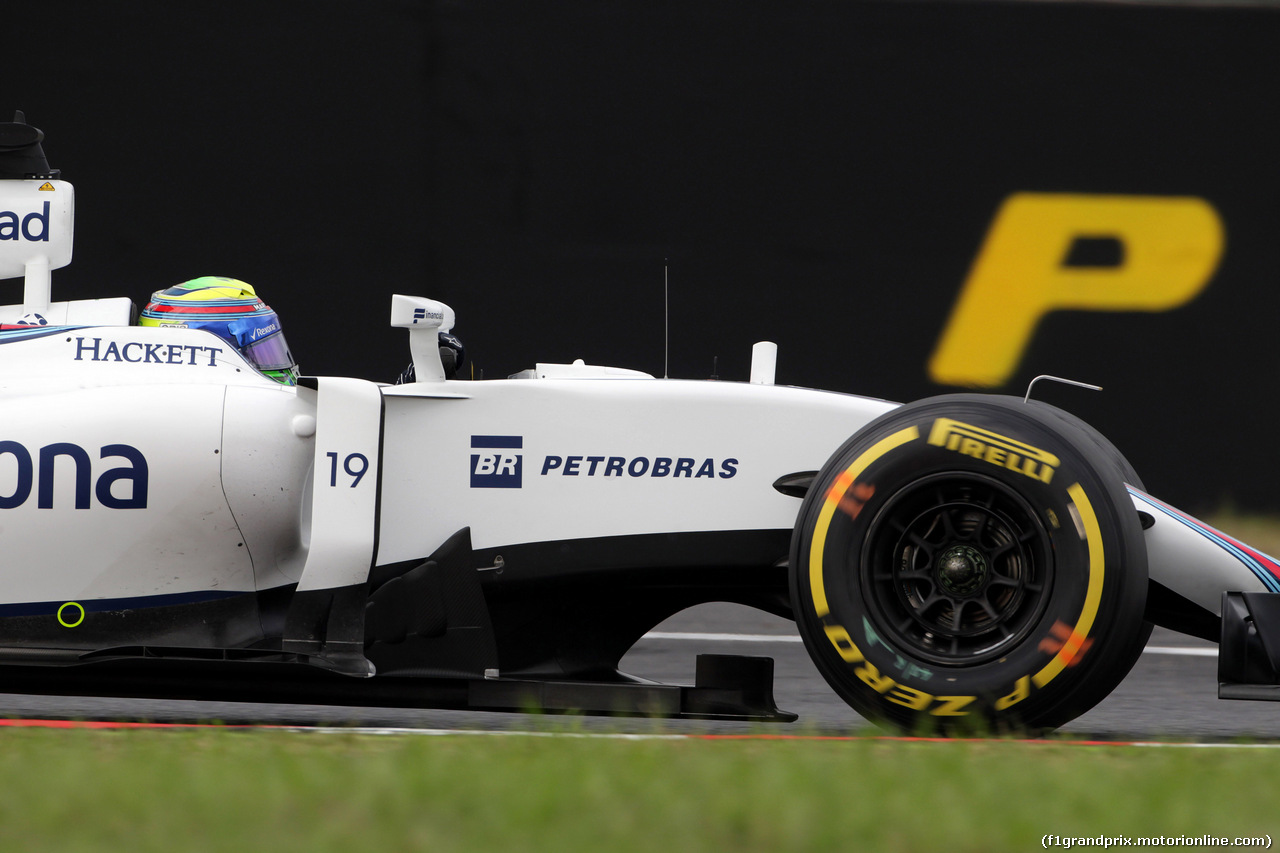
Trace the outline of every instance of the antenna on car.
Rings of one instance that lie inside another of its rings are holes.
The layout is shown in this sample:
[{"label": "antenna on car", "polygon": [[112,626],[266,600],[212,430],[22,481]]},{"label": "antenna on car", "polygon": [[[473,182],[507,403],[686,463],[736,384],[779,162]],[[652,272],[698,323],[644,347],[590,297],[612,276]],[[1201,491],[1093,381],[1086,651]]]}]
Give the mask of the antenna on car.
[{"label": "antenna on car", "polygon": [[668,259],[664,258],[664,375],[664,379],[669,378],[669,286]]},{"label": "antenna on car", "polygon": [[1064,378],[1045,374],[1046,375],[1038,375],[1029,382],[1026,393],[1024,397],[1024,403],[1029,402],[1033,388],[1038,381],[1042,380],[1047,380],[1061,383],[1096,391],[1103,391],[1102,387],[1097,385]]}]

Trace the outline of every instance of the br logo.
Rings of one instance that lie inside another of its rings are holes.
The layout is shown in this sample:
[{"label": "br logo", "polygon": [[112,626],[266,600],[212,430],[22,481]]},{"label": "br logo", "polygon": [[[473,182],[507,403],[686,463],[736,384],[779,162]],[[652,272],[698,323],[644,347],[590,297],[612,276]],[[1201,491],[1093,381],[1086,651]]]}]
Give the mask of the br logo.
[{"label": "br logo", "polygon": [[522,454],[518,451],[522,448],[523,440],[521,436],[472,435],[471,440],[472,452],[471,456],[470,487],[475,488],[522,488]]},{"label": "br logo", "polygon": [[1053,311],[1166,311],[1186,304],[1204,290],[1218,266],[1224,247],[1224,227],[1215,209],[1203,199],[1190,197],[1016,193],[1006,198],[996,215],[927,367],[931,379],[938,384],[984,387],[1003,386],[1014,374],[1041,318]]}]

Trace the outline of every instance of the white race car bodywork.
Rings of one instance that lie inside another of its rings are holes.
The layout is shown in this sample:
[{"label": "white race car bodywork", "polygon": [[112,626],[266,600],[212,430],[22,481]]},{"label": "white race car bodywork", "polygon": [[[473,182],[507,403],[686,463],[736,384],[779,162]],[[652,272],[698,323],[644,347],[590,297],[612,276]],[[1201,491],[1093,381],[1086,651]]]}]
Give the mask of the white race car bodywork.
[{"label": "white race car bodywork", "polygon": [[[792,529],[798,501],[772,487],[782,476],[818,469],[847,437],[897,404],[873,399],[781,386],[626,377],[602,379],[590,366],[576,368],[585,377],[422,382],[399,387],[330,377],[293,389],[264,378],[218,338],[201,331],[127,326],[65,327],[9,333],[0,347],[0,396],[8,413],[0,445],[0,495],[6,527],[23,535],[6,537],[8,571],[0,603],[58,602],[255,591],[290,584],[317,590],[360,582],[372,566],[426,558],[457,530],[470,526],[474,548],[496,549],[529,543],[688,532]],[[1152,579],[1216,615],[1225,577],[1233,590],[1272,591],[1258,560],[1207,536],[1204,526],[1133,488],[1134,506],[1156,520],[1146,532]]]},{"label": "white race car bodywork", "polygon": [[798,501],[771,488],[785,474],[816,470],[849,434],[895,405],[884,401],[776,386],[632,378],[524,379],[389,386],[349,379],[319,378],[309,387],[284,387],[258,374],[223,342],[203,331],[131,327],[44,327],[0,337],[0,399],[9,413],[0,445],[0,494],[6,525],[24,532],[8,542],[10,565],[0,602],[58,602],[216,592],[248,592],[294,583],[311,590],[363,581],[370,566],[426,558],[457,530],[470,526],[475,548],[493,548],[537,542],[686,532],[791,529]]},{"label": "white race car bodywork", "polygon": [[[394,476],[384,476],[378,562],[393,562],[429,553],[447,536],[469,524],[476,548],[532,542],[676,532],[782,529],[793,527],[798,501],[771,488],[776,479],[797,471],[816,470],[850,432],[893,406],[880,401],[771,386],[642,379],[516,379],[478,383],[448,383],[466,398],[435,398],[386,388],[386,459],[395,461]],[[432,493],[447,499],[422,501]]]},{"label": "white race car bodywork", "polygon": [[[507,380],[448,380],[436,338],[455,322],[450,307],[419,297],[394,296],[390,325],[407,330],[417,382],[395,386],[339,377],[307,377],[287,387],[258,372],[227,341],[199,329],[134,327],[129,299],[52,302],[49,271],[69,263],[75,195],[54,173],[9,180],[0,157],[0,278],[24,277],[23,302],[0,307],[0,660],[11,689],[72,690],[263,698],[261,672],[292,700],[406,703],[455,707],[567,709],[786,719],[772,704],[770,670],[754,659],[703,656],[694,688],[638,684],[615,668],[630,644],[663,618],[705,600],[737,601],[793,617],[824,676],[853,705],[904,724],[940,722],[980,707],[993,719],[1022,702],[1010,720],[1055,726],[1099,700],[1137,658],[1148,620],[1224,642],[1237,695],[1268,699],[1280,673],[1280,609],[1280,564],[1130,486],[1124,507],[1127,464],[1105,440],[1051,407],[957,395],[909,404],[773,385],[773,345],[757,345],[750,383],[658,379],[615,367],[543,364]],[[0,155],[17,140],[31,148],[34,128],[0,124]],[[75,681],[39,673],[105,661]],[[353,690],[335,673],[376,678],[385,688]],[[1124,632],[1104,626],[1108,613],[1128,619]],[[279,670],[321,672],[314,683]],[[882,479],[858,481],[872,465]]]},{"label": "white race car bodywork", "polygon": [[1129,486],[1135,508],[1153,520],[1145,535],[1151,578],[1188,601],[1192,602],[1216,616],[1221,614],[1222,593],[1226,590],[1245,592],[1272,593],[1280,591],[1280,565],[1274,559],[1135,488]]}]

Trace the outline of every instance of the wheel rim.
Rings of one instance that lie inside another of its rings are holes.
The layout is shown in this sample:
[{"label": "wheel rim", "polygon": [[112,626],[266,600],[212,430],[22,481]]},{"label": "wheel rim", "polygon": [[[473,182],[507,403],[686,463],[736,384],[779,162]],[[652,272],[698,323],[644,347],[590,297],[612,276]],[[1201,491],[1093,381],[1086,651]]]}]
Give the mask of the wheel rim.
[{"label": "wheel rim", "polygon": [[878,511],[869,528],[862,556],[861,587],[874,629],[901,650],[937,664],[971,665],[1000,657],[1018,645],[1037,624],[1052,593],[1053,565],[1045,528],[1034,510],[1020,495],[993,478],[970,473],[947,473],[930,476],[898,492]]}]

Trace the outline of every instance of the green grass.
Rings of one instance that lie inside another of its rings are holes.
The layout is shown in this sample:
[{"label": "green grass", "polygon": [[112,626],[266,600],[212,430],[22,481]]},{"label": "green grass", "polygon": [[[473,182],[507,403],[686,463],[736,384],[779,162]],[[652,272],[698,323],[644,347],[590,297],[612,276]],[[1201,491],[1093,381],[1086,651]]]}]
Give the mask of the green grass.
[{"label": "green grass", "polygon": [[526,737],[340,735],[229,731],[68,731],[0,730],[0,851],[24,851],[377,851],[680,851],[975,851],[1039,849],[1041,836],[1257,835],[1278,829],[1270,780],[1280,756],[1272,750],[1104,747],[988,742],[625,740]]},{"label": "green grass", "polygon": [[[0,853],[107,851],[184,853],[472,851],[799,853],[806,851],[1027,851],[1040,848],[1042,836],[1255,836],[1280,831],[1270,784],[1280,759],[1278,750],[1092,747],[1056,743],[793,740],[622,740],[527,737],[338,735],[208,729],[119,731],[0,729]],[[1208,523],[1268,553],[1280,555],[1280,527],[1274,519],[1220,511]]]}]

